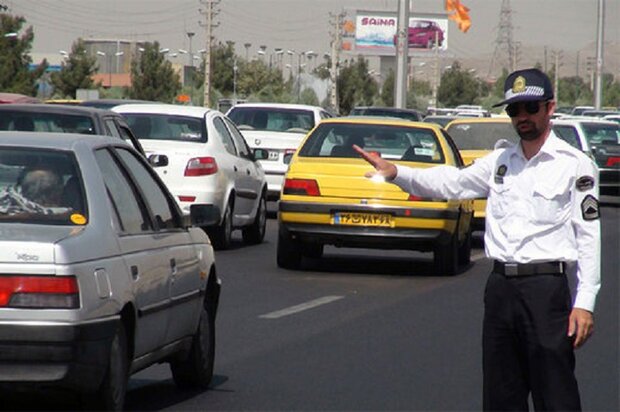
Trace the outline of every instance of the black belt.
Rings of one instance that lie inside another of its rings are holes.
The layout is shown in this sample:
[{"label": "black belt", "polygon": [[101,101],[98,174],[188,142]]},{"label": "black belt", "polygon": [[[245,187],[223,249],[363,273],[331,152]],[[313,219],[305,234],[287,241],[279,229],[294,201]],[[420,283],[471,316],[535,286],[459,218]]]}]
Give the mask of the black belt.
[{"label": "black belt", "polygon": [[544,274],[563,274],[565,269],[565,262],[559,261],[555,261],[532,263],[516,263],[502,262],[495,260],[493,270],[495,272],[507,276],[522,276]]}]

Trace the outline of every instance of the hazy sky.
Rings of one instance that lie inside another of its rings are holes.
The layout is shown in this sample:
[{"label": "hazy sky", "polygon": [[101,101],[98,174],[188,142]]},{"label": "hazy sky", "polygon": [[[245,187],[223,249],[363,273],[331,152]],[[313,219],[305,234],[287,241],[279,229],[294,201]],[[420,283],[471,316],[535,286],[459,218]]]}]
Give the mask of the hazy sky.
[{"label": "hazy sky", "polygon": [[[189,49],[188,32],[195,32],[192,42],[194,51],[204,48],[205,36],[199,9],[206,7],[198,0],[2,0],[13,14],[23,15],[36,32],[33,53],[57,54],[59,50],[69,50],[77,37],[156,41],[163,47],[174,49]],[[259,45],[267,45],[268,51],[276,48],[328,52],[330,47],[329,14],[348,9],[397,11],[398,0],[221,0],[218,6],[219,12],[215,19],[220,25],[213,31],[217,41],[235,41],[240,55],[245,54],[244,43],[252,43],[249,53],[255,54]],[[509,0],[512,11],[513,38],[525,48],[529,46],[541,46],[570,51],[592,49],[596,37],[597,0]],[[449,34],[450,51],[459,59],[494,52],[502,0],[461,0],[470,10],[472,25],[468,33],[461,33],[454,23],[450,21]],[[620,0],[606,0],[605,42],[620,44]],[[411,13],[442,13],[444,0],[412,0]]]}]

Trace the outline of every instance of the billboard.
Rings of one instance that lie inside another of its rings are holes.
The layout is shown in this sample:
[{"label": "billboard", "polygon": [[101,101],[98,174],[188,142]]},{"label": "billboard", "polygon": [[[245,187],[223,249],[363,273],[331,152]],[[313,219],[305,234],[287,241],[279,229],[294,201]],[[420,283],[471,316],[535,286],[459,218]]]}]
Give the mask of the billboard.
[{"label": "billboard", "polygon": [[[343,25],[343,50],[365,55],[394,56],[396,52],[396,35],[398,27],[398,19],[395,13],[385,12],[372,12],[357,10],[354,16],[348,16]],[[448,20],[445,14],[417,14],[410,17],[408,31],[409,52],[427,52],[431,50],[437,45],[440,52],[445,52],[448,48]]]}]

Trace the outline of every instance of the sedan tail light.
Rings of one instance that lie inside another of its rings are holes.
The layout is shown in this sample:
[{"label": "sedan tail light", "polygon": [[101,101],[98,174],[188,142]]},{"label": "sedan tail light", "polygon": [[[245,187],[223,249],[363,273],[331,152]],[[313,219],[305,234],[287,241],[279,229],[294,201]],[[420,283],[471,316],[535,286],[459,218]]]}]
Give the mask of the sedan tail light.
[{"label": "sedan tail light", "polygon": [[74,276],[65,277],[47,276],[0,276],[0,307],[21,308],[52,309],[74,309],[79,307],[79,290],[77,281]]},{"label": "sedan tail light", "polygon": [[316,180],[310,179],[286,179],[284,184],[283,193],[286,194],[301,195],[316,196],[320,196],[320,191]]},{"label": "sedan tail light", "polygon": [[184,176],[200,176],[211,175],[217,173],[218,169],[217,163],[215,157],[199,157],[197,158],[193,158],[188,161],[184,174]]}]

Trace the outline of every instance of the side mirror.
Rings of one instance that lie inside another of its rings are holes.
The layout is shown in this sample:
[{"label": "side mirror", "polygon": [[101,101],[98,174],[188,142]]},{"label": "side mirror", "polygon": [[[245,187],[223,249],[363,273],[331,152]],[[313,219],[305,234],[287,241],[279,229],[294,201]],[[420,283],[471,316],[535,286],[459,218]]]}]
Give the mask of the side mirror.
[{"label": "side mirror", "polygon": [[153,167],[160,167],[167,166],[169,163],[168,157],[165,155],[155,154],[153,154],[148,157],[148,160],[149,164]]},{"label": "side mirror", "polygon": [[218,224],[220,219],[220,210],[217,206],[208,204],[196,204],[190,206],[190,222],[192,226],[204,227],[207,226],[213,226]]},{"label": "side mirror", "polygon": [[259,148],[257,148],[253,150],[253,153],[255,160],[264,160],[268,159],[269,153],[269,151],[265,149]]}]

